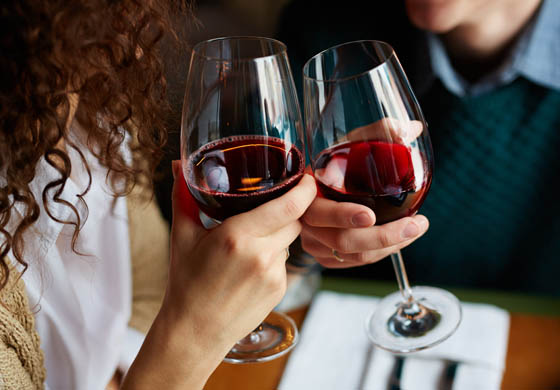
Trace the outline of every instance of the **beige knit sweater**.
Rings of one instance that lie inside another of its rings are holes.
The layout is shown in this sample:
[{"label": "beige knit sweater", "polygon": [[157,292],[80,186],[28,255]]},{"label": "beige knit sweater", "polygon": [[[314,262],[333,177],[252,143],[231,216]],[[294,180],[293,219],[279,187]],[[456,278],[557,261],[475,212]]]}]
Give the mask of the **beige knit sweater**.
[{"label": "beige knit sweater", "polygon": [[[128,197],[128,208],[132,265],[133,294],[131,326],[143,332],[147,332],[160,306],[167,281],[169,228],[163,219],[153,199],[148,200],[146,196],[135,194]],[[18,272],[14,268],[10,274],[8,284],[0,293],[0,390],[28,390],[44,389],[44,382],[46,377],[39,337],[35,329],[34,318],[29,307],[24,284]]]}]

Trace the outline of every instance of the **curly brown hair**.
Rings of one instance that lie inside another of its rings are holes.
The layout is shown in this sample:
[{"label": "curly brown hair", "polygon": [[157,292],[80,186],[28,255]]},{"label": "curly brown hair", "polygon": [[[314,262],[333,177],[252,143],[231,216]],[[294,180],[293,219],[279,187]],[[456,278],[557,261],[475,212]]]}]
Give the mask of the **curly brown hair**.
[{"label": "curly brown hair", "polygon": [[[28,264],[24,258],[24,233],[39,217],[41,207],[29,187],[41,158],[58,171],[61,176],[44,187],[40,200],[49,217],[60,223],[74,225],[73,248],[82,223],[79,213],[74,206],[59,198],[71,171],[71,162],[67,150],[72,147],[79,153],[91,179],[89,168],[83,154],[69,136],[69,122],[73,109],[71,96],[80,96],[73,119],[86,131],[88,148],[108,170],[112,183],[124,182],[126,186],[113,186],[115,196],[125,195],[142,177],[151,181],[167,137],[163,121],[166,105],[163,67],[158,55],[158,42],[171,30],[169,20],[172,6],[161,0],[3,0],[0,9],[0,290],[7,284],[9,270],[7,255],[11,250],[16,261],[26,269]],[[133,152],[141,156],[142,163],[127,163],[121,153],[123,141],[134,138]],[[58,220],[48,206],[59,202],[72,209],[71,220]],[[7,227],[18,203],[23,217],[17,220],[15,229]],[[173,10],[186,11],[185,4],[174,4]]]}]

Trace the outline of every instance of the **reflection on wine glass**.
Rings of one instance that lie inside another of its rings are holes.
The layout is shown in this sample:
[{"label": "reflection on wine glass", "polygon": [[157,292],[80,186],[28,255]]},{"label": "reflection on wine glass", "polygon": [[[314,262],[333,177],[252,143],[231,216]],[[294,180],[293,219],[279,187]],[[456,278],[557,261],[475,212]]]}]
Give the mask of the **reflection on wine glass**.
[{"label": "reflection on wine glass", "polygon": [[[194,47],[187,81],[183,110],[181,136],[181,156],[184,175],[188,188],[200,209],[201,219],[208,229],[229,217],[252,209],[285,193],[299,182],[304,172],[303,133],[298,102],[284,43],[271,39],[258,37],[225,37],[202,42]],[[297,342],[298,332],[294,322],[284,314],[272,312],[258,328],[236,344],[224,359],[231,364],[271,360],[289,351]]]},{"label": "reflection on wine glass", "polygon": [[[333,47],[314,56],[304,65],[304,89],[307,141],[315,176],[322,196],[338,201],[363,204],[375,212],[378,225],[416,214],[427,194],[432,180],[433,154],[427,126],[417,101],[393,49],[385,43],[377,41],[356,41]],[[391,255],[400,291],[383,298],[367,322],[367,333],[374,344],[390,351],[402,353],[420,350],[437,344],[449,337],[456,329],[461,319],[461,307],[459,301],[447,291],[430,287],[410,287],[400,251]]]}]

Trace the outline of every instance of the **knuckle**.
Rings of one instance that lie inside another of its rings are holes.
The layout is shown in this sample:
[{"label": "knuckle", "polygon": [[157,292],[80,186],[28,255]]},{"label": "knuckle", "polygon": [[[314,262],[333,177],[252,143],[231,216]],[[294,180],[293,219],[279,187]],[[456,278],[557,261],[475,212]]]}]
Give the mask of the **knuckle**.
[{"label": "knuckle", "polygon": [[349,240],[347,236],[344,232],[340,232],[335,235],[334,240],[334,248],[339,251],[343,253],[349,253],[350,251],[350,244]]},{"label": "knuckle", "polygon": [[253,275],[257,277],[262,278],[266,277],[268,269],[269,269],[269,264],[268,260],[265,255],[260,254],[255,256],[254,256],[251,262],[251,268]]},{"label": "knuckle", "polygon": [[370,255],[368,252],[361,252],[357,254],[356,255],[356,259],[358,262],[365,263],[369,263],[370,261],[371,256]]},{"label": "knuckle", "polygon": [[274,272],[272,277],[271,278],[271,285],[275,291],[276,291],[280,294],[283,295],[286,289],[286,280],[285,273],[281,272]]},{"label": "knuckle", "polygon": [[276,302],[280,302],[284,296],[287,290],[287,281],[285,275],[279,272],[278,271],[272,279],[271,277],[271,284],[270,284],[273,290],[274,297]]},{"label": "knuckle", "polygon": [[380,231],[378,235],[378,241],[381,247],[384,248],[388,247],[392,245],[390,236],[387,232],[383,231]]},{"label": "knuckle", "polygon": [[240,249],[241,245],[239,237],[233,232],[226,232],[222,240],[223,246],[226,253],[226,254],[231,255],[235,254],[240,252]]},{"label": "knuckle", "polygon": [[259,275],[261,281],[261,285],[264,286],[267,293],[271,298],[279,301],[283,296],[287,288],[285,265],[273,267],[266,267],[266,269],[261,269],[262,273],[263,274]]}]

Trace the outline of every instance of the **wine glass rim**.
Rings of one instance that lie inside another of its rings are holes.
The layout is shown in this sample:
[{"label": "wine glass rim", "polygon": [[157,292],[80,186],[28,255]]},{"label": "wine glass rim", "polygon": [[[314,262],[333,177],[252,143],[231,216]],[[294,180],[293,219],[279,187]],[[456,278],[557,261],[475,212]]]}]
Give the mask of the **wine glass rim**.
[{"label": "wine glass rim", "polygon": [[[320,82],[329,83],[343,82],[344,81],[360,77],[386,64],[391,59],[396,56],[394,48],[386,42],[378,40],[373,40],[366,39],[362,40],[355,40],[342,43],[332,46],[321,51],[310,58],[306,61],[303,67],[303,75],[304,79]],[[352,75],[340,78],[333,78],[321,79],[308,76],[306,70],[312,61],[328,52],[343,46],[347,46],[365,42],[370,43],[374,43],[382,45],[386,47],[390,50],[390,54],[381,62],[377,65],[366,70]]]},{"label": "wine glass rim", "polygon": [[279,50],[271,54],[256,56],[252,56],[244,58],[236,58],[235,62],[253,61],[259,59],[263,59],[271,57],[275,57],[287,53],[287,46],[282,42],[276,39],[262,36],[241,35],[235,36],[223,36],[201,41],[195,44],[192,50],[192,54],[205,59],[220,62],[231,62],[234,60],[220,57],[206,55],[200,53],[200,49],[204,46],[221,41],[232,41],[236,40],[241,41],[257,40],[266,41],[278,45]]}]

